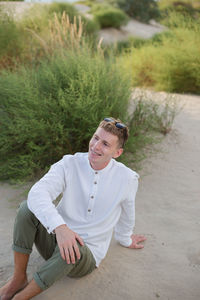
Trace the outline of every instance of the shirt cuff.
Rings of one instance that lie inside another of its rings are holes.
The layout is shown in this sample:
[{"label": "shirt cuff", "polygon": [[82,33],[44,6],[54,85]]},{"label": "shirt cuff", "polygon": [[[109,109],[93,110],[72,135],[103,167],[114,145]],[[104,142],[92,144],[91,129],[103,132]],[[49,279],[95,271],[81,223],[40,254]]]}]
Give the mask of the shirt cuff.
[{"label": "shirt cuff", "polygon": [[132,243],[132,239],[130,238],[128,239],[119,241],[120,244],[125,247],[129,247]]},{"label": "shirt cuff", "polygon": [[46,228],[48,233],[53,233],[54,229],[61,225],[66,224],[63,219],[60,215],[55,216],[57,217],[53,216],[54,217],[48,217],[48,220],[45,216],[45,228]]},{"label": "shirt cuff", "polygon": [[121,245],[125,247],[129,247],[132,243],[132,241],[131,237],[132,233],[130,235],[126,236],[120,235],[115,233],[115,238]]}]

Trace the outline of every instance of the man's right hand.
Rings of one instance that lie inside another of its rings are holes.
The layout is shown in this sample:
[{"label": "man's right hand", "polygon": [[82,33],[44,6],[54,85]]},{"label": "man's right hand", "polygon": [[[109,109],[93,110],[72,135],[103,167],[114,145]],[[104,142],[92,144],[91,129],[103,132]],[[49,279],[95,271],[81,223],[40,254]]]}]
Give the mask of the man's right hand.
[{"label": "man's right hand", "polygon": [[69,263],[75,264],[76,258],[79,259],[80,259],[80,252],[77,244],[77,240],[79,242],[82,247],[84,244],[83,240],[82,239],[78,234],[74,232],[65,225],[64,224],[59,226],[53,231],[55,231],[57,242],[60,250],[61,256],[64,259],[62,260],[66,260],[67,264],[71,264]]}]

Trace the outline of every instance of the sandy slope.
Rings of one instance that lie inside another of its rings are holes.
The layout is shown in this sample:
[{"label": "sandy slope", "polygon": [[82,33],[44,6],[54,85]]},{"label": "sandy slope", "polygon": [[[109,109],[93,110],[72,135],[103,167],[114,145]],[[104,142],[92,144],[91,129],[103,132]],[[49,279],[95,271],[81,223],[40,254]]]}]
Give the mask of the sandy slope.
[{"label": "sandy slope", "polygon": [[[200,221],[199,217],[200,207],[200,118],[200,96],[180,96],[179,102],[186,105],[175,120],[174,129],[161,144],[163,150],[144,162],[144,168],[141,174],[140,186],[137,198],[137,209],[136,232],[144,234],[148,237],[143,250],[132,250],[121,247],[113,240],[107,256],[98,269],[88,276],[84,278],[76,280],[65,278],[58,282],[53,287],[34,299],[44,299],[103,300],[119,300],[123,299],[130,300],[151,300],[156,299],[169,300],[200,300],[200,287],[199,283],[200,273]],[[22,188],[18,189],[6,184],[0,184],[0,231],[1,235],[0,254],[0,284],[2,285],[11,274],[13,265],[10,243],[14,215],[17,204],[23,197]],[[41,262],[35,251],[30,262],[29,271],[30,277],[32,272]]]}]

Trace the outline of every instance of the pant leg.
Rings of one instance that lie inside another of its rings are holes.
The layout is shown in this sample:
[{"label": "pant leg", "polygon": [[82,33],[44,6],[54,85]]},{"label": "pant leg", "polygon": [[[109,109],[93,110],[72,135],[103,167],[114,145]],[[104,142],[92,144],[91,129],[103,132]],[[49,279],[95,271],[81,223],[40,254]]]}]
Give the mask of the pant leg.
[{"label": "pant leg", "polygon": [[46,229],[35,216],[28,208],[26,200],[21,203],[15,220],[13,238],[13,250],[21,253],[30,254],[32,251],[33,244],[35,243],[37,249],[43,258],[46,260],[51,257],[53,253],[56,246],[56,238],[54,234],[49,234]]},{"label": "pant leg", "polygon": [[64,276],[75,277],[81,277],[86,275],[92,272],[96,268],[96,263],[94,257],[89,249],[86,245],[82,246],[77,242],[80,252],[81,256],[80,260],[76,260],[75,264],[67,264],[62,258],[58,246],[56,247],[53,254],[44,264],[34,275],[33,277],[39,287],[44,290],[51,286],[54,282],[58,280]]},{"label": "pant leg", "polygon": [[28,209],[27,202],[23,201],[20,206],[16,218],[14,227],[13,244],[13,250],[21,253],[30,254],[32,250],[34,242],[39,252],[46,261],[34,275],[34,279],[40,288],[43,290],[49,287],[56,281],[61,278],[65,275],[72,277],[81,277],[90,273],[95,269],[96,263],[94,258],[90,250],[86,245],[82,246],[77,242],[80,252],[81,256],[80,260],[76,260],[76,264],[67,264],[62,258],[58,247],[56,242],[56,238],[54,234],[49,234],[46,229],[39,221],[32,212]]}]

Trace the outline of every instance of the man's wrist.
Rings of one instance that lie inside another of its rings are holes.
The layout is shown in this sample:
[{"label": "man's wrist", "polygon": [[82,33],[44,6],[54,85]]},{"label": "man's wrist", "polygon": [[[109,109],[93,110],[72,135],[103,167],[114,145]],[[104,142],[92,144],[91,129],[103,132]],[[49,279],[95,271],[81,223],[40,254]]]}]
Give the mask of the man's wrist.
[{"label": "man's wrist", "polygon": [[68,228],[66,224],[62,224],[58,226],[51,232],[54,234],[56,234],[56,231],[60,229],[65,227]]}]

